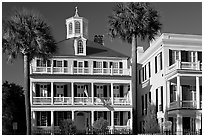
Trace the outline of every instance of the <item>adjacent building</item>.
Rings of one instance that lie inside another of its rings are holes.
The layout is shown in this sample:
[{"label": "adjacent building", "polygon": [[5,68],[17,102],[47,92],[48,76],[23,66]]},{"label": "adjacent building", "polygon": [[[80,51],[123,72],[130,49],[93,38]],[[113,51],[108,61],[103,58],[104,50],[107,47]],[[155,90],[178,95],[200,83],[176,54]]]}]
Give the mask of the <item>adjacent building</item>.
[{"label": "adjacent building", "polygon": [[131,77],[131,72],[128,65],[129,57],[110,49],[103,41],[103,36],[97,35],[95,36],[93,41],[89,40],[88,35],[88,20],[78,15],[78,11],[76,7],[75,15],[73,17],[66,19],[66,39],[57,44],[58,49],[56,54],[51,59],[46,62],[39,58],[32,59],[30,70],[31,68],[30,80],[31,98],[32,128],[33,133],[56,134],[59,132],[59,126],[62,119],[71,119],[75,121],[78,130],[84,131],[91,127],[96,120],[102,117],[108,121],[110,130],[115,129],[131,129],[132,117]]},{"label": "adjacent building", "polygon": [[145,52],[142,47],[138,47],[138,101],[137,105],[138,109],[138,124],[140,132],[144,132],[144,120],[147,115],[147,111],[149,106],[149,102],[156,107],[156,114],[158,121],[163,128],[162,123],[167,120],[167,121],[171,121],[173,134],[189,134],[189,133],[201,131],[202,109],[202,37],[198,35],[176,34],[164,33],[157,37],[154,41],[150,42],[150,46]]}]

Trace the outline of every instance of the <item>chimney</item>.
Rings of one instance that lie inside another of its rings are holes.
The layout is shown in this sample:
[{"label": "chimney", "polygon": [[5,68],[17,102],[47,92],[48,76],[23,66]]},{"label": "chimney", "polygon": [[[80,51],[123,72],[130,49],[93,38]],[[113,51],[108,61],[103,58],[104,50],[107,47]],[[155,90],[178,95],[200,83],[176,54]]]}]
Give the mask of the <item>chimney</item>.
[{"label": "chimney", "polygon": [[104,39],[103,41],[104,35],[95,35],[94,38],[94,42],[101,44],[99,45],[104,45]]}]

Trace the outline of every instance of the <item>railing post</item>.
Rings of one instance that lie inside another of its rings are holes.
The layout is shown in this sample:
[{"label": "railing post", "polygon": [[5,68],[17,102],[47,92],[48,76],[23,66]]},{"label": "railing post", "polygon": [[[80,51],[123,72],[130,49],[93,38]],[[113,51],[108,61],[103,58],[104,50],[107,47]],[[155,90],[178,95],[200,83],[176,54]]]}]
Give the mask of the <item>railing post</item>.
[{"label": "railing post", "polygon": [[51,103],[53,106],[54,102],[54,89],[53,91],[54,87],[54,83],[52,81],[51,84]]},{"label": "railing post", "polygon": [[176,69],[181,69],[181,61],[180,60],[176,60],[176,67],[177,65]]},{"label": "railing post", "polygon": [[197,70],[200,70],[200,61],[198,61],[197,64]]},{"label": "railing post", "polygon": [[114,105],[114,100],[113,87],[113,83],[111,83],[111,104]]},{"label": "railing post", "polygon": [[74,105],[74,84],[75,83],[71,82],[71,93],[72,101],[72,105]]}]

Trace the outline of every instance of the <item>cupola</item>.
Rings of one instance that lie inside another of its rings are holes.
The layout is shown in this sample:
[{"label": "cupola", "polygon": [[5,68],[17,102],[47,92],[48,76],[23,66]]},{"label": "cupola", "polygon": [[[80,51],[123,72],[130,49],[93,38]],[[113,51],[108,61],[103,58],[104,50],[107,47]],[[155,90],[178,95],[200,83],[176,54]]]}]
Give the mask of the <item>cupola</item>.
[{"label": "cupola", "polygon": [[79,16],[77,7],[75,7],[75,15],[73,17],[66,19],[67,35],[66,37],[67,39],[72,38],[82,37],[86,39],[88,39],[88,20],[84,18]]}]

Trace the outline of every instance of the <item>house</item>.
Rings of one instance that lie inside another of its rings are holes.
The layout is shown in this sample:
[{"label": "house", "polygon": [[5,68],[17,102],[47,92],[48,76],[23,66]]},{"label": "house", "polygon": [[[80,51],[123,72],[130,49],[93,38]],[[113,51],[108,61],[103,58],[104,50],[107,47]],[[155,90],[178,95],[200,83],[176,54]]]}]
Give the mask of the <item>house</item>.
[{"label": "house", "polygon": [[138,96],[137,100],[138,100],[137,106],[138,110],[138,126],[140,132],[144,132],[144,121],[147,114],[148,106],[148,102],[155,106],[156,116],[162,130],[164,130],[162,125],[167,121],[171,121],[171,131],[175,134],[188,134],[195,132],[201,131],[202,125],[201,121],[202,119],[202,36],[198,35],[176,34],[167,33],[163,33],[154,40],[150,42],[150,46],[145,52],[142,47],[138,47]]},{"label": "house", "polygon": [[75,16],[66,19],[66,39],[57,44],[58,49],[52,58],[47,61],[43,61],[41,58],[36,58],[32,60],[30,68],[30,84],[31,94],[30,92],[32,123],[32,132],[46,134],[57,134],[59,131],[59,125],[62,119],[72,119],[76,124],[76,128],[81,131],[87,130],[96,120],[102,117],[108,121],[110,130],[115,129],[131,129],[132,114],[131,79],[131,70],[128,65],[129,57],[110,49],[103,41],[103,36],[97,35],[95,36],[94,41],[89,40],[88,33],[88,20],[79,16],[77,8],[76,7]]}]

